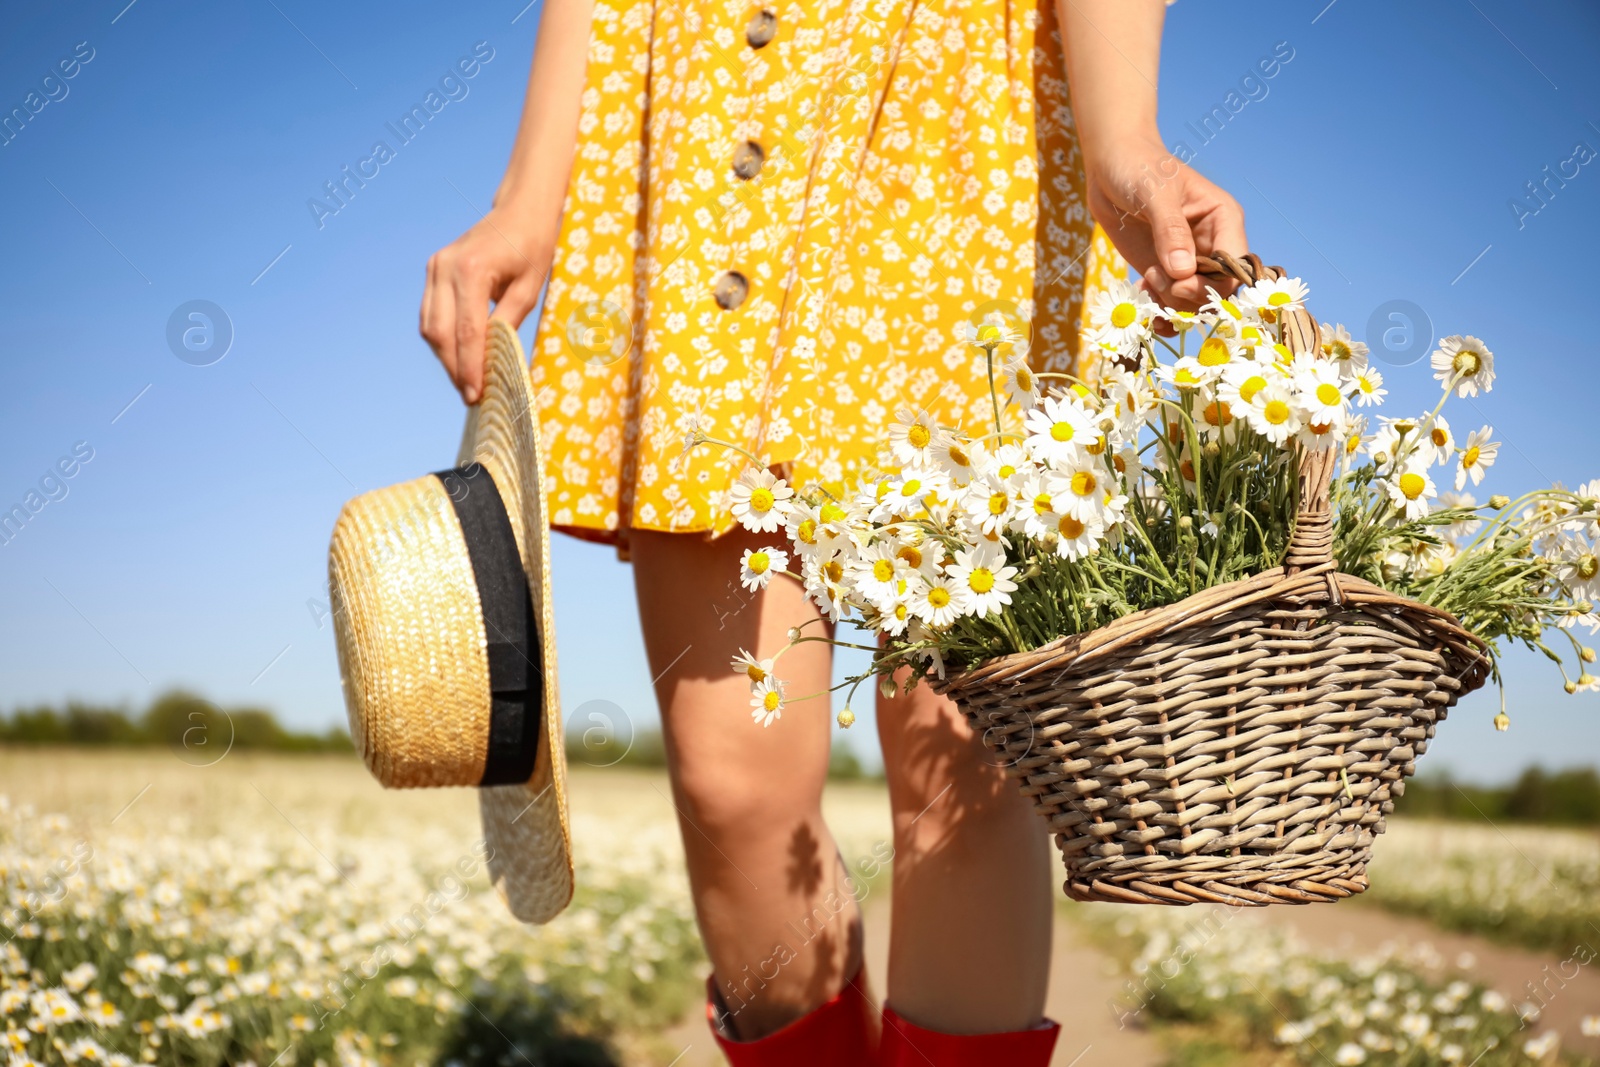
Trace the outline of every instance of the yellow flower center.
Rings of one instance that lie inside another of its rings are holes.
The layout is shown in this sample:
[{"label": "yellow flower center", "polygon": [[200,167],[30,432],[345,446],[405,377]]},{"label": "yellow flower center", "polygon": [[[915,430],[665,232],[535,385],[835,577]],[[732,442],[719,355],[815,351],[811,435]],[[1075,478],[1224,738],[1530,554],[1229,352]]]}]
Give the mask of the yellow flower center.
[{"label": "yellow flower center", "polygon": [[1312,423],[1309,427],[1311,433],[1318,436],[1322,436],[1331,432],[1332,427],[1332,423]]},{"label": "yellow flower center", "polygon": [[1008,478],[1015,473],[1015,467],[1011,465],[1001,465],[998,469],[998,475],[1003,479]]},{"label": "yellow flower center", "polygon": [[1337,386],[1327,383],[1322,383],[1317,386],[1315,393],[1317,400],[1325,406],[1333,406],[1338,404],[1343,397]]},{"label": "yellow flower center", "polygon": [[1372,394],[1376,388],[1371,379],[1364,375],[1358,378],[1358,386],[1363,393]]},{"label": "yellow flower center", "polygon": [[752,510],[763,512],[770,510],[775,502],[775,497],[771,490],[763,487],[757,487],[750,492],[750,505]]},{"label": "yellow flower center", "polygon": [[947,606],[950,602],[950,593],[942,587],[936,587],[931,589],[927,595],[927,601],[930,606],[937,609]]},{"label": "yellow flower center", "polygon": [[1192,460],[1188,458],[1185,458],[1180,461],[1179,467],[1180,473],[1185,480],[1191,482],[1195,481],[1195,469]]},{"label": "yellow flower center", "polygon": [[894,575],[894,567],[892,561],[880,558],[873,563],[873,577],[880,582],[888,582]]},{"label": "yellow flower center", "polygon": [[1240,386],[1240,399],[1249,404],[1257,394],[1268,385],[1264,377],[1257,375],[1246,379]]},{"label": "yellow flower center", "polygon": [[1084,523],[1069,516],[1063,516],[1058,523],[1058,530],[1061,535],[1069,539],[1074,539],[1080,536],[1086,528]]},{"label": "yellow flower center", "polygon": [[991,591],[995,584],[995,577],[989,569],[980,567],[973,570],[969,577],[969,587],[975,592],[982,594]]},{"label": "yellow flower center", "polygon": [[808,517],[799,523],[796,532],[798,539],[807,544],[814,544],[816,539],[817,521]]},{"label": "yellow flower center", "polygon": [[952,444],[947,450],[952,462],[959,466],[965,467],[970,465],[970,459],[968,455],[960,446]]},{"label": "yellow flower center", "polygon": [[1342,340],[1334,339],[1324,345],[1325,352],[1334,359],[1343,362],[1353,358],[1353,352],[1347,343]]},{"label": "yellow flower center", "polygon": [[1282,307],[1291,302],[1291,296],[1287,292],[1279,291],[1275,291],[1268,296],[1267,305],[1277,308]]},{"label": "yellow flower center", "polygon": [[1463,349],[1456,354],[1453,360],[1453,369],[1461,376],[1470,377],[1479,373],[1482,364],[1480,354],[1468,349]]},{"label": "yellow flower center", "polygon": [[913,423],[907,431],[907,440],[914,448],[923,449],[931,442],[931,433],[927,427],[919,423]]},{"label": "yellow flower center", "polygon": [[1448,433],[1443,429],[1436,426],[1431,430],[1430,437],[1433,444],[1437,447],[1444,447],[1449,441]]},{"label": "yellow flower center", "polygon": [[1275,399],[1267,402],[1263,409],[1263,416],[1272,425],[1281,425],[1288,421],[1291,413],[1289,406],[1285,401]]},{"label": "yellow flower center", "polygon": [[985,324],[977,329],[977,344],[982,345],[991,345],[998,344],[1001,340],[1003,335],[1001,327],[995,324]]},{"label": "yellow flower center", "polygon": [[1092,442],[1085,446],[1085,450],[1091,455],[1102,455],[1107,445],[1106,439],[1104,435],[1100,435]]},{"label": "yellow flower center", "polygon": [[830,502],[823,505],[820,512],[822,523],[835,523],[845,519],[847,512],[836,503]]},{"label": "yellow flower center", "polygon": [[1025,366],[1018,366],[1013,374],[1018,388],[1026,392],[1032,392],[1034,388],[1034,379],[1030,370]]},{"label": "yellow flower center", "polygon": [[1087,497],[1092,495],[1098,487],[1098,483],[1094,474],[1089,471],[1078,471],[1073,474],[1069,484],[1072,492],[1081,497]]},{"label": "yellow flower center", "polygon": [[1358,451],[1361,445],[1361,437],[1359,433],[1350,435],[1346,442],[1345,449],[1346,453],[1352,455]]},{"label": "yellow flower center", "polygon": [[996,492],[991,494],[989,501],[989,513],[996,516],[1003,514],[1006,510],[1008,504],[1009,498],[1007,494],[1003,492]]},{"label": "yellow flower center", "polygon": [[1239,308],[1233,301],[1226,299],[1219,300],[1219,308],[1236,321],[1243,318],[1242,313]]},{"label": "yellow flower center", "polygon": [[1071,440],[1075,433],[1074,427],[1069,422],[1056,422],[1051,426],[1050,435],[1055,441],[1064,442]]},{"label": "yellow flower center", "polygon": [[1135,321],[1137,314],[1137,307],[1131,302],[1123,301],[1114,307],[1111,314],[1111,322],[1113,326],[1120,329],[1125,328]]},{"label": "yellow flower center", "polygon": [[919,568],[922,562],[922,555],[919,549],[913,546],[905,545],[900,548],[896,553],[897,557],[905,561],[913,568]]},{"label": "yellow flower center", "polygon": [[877,484],[875,492],[875,500],[880,501],[890,492],[891,487],[891,483],[887,478]]},{"label": "yellow flower center", "polygon": [[1407,472],[1401,475],[1398,483],[1402,493],[1408,500],[1417,500],[1422,494],[1427,486],[1423,476],[1414,472]]},{"label": "yellow flower center", "polygon": [[903,603],[895,605],[893,613],[895,617],[898,621],[904,621],[907,616],[907,605]]},{"label": "yellow flower center", "polygon": [[1596,577],[1600,572],[1600,558],[1593,554],[1586,554],[1577,561],[1576,572],[1582,580],[1587,581]]},{"label": "yellow flower center", "polygon": [[1219,366],[1229,363],[1231,357],[1225,342],[1220,339],[1213,337],[1207,339],[1202,345],[1197,357],[1198,361],[1205,366]]},{"label": "yellow flower center", "polygon": [[781,703],[781,695],[775,690],[769,690],[764,694],[762,702],[764,709],[768,712],[773,712],[777,710]]},{"label": "yellow flower center", "polygon": [[1188,367],[1178,367],[1174,375],[1174,383],[1181,387],[1194,387],[1199,385],[1200,381]]},{"label": "yellow flower center", "polygon": [[1461,461],[1463,468],[1470,468],[1476,465],[1480,459],[1481,451],[1479,446],[1474,445],[1467,448],[1463,454]]},{"label": "yellow flower center", "polygon": [[900,492],[903,497],[913,497],[920,491],[922,482],[918,479],[911,479],[903,482]]},{"label": "yellow flower center", "polygon": [[747,665],[746,670],[747,675],[753,683],[758,683],[767,677],[767,672],[758,665],[753,663]]},{"label": "yellow flower center", "polygon": [[1112,462],[1115,469],[1119,474],[1126,474],[1127,466],[1125,459],[1122,455],[1118,455],[1113,458]]},{"label": "yellow flower center", "polygon": [[1050,494],[1041,492],[1034,497],[1033,506],[1037,515],[1043,515],[1049,512],[1052,507],[1052,498]]},{"label": "yellow flower center", "polygon": [[837,583],[843,580],[843,564],[837,560],[831,560],[823,566],[823,572],[830,582]]},{"label": "yellow flower center", "polygon": [[1207,405],[1203,412],[1203,417],[1208,424],[1220,427],[1225,427],[1233,421],[1233,416],[1229,405],[1219,400]]},{"label": "yellow flower center", "polygon": [[747,562],[747,566],[752,573],[759,574],[767,572],[771,564],[770,555],[764,551],[758,551],[751,554]]}]

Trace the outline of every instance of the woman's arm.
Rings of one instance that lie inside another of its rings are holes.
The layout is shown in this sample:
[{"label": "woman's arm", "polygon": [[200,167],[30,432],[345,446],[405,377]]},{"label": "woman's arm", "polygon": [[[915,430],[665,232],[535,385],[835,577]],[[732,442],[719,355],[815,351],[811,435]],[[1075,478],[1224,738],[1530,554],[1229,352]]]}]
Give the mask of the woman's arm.
[{"label": "woman's arm", "polygon": [[1242,210],[1231,196],[1173,157],[1163,146],[1157,126],[1157,84],[1165,4],[1160,0],[1057,0],[1076,124],[1085,163],[1089,211],[1130,264],[1143,276],[1147,287],[1173,306],[1191,309],[1205,300],[1205,282],[1195,275],[1195,255],[1221,249],[1238,254],[1248,250]]},{"label": "woman's arm", "polygon": [[544,0],[522,117],[508,167],[487,215],[453,243],[435,253],[428,261],[426,285],[420,312],[420,329],[467,403],[475,403],[481,394],[485,337],[491,300],[496,314],[516,326],[531,311],[550,268],[575,147],[585,73],[593,0]]}]

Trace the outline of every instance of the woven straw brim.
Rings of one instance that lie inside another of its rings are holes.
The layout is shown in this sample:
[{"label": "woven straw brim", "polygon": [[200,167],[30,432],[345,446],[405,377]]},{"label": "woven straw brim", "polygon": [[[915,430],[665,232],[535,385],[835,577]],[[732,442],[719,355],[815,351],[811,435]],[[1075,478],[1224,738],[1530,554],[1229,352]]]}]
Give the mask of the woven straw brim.
[{"label": "woven straw brim", "polygon": [[[433,475],[365,494],[348,503],[336,526],[329,557],[340,664],[354,744],[374,775],[386,787],[476,786],[484,772],[489,733],[490,686],[482,605],[460,522],[444,485]],[[548,533],[537,437],[525,363],[515,332],[498,319],[490,321],[483,398],[469,413],[457,465],[483,464],[501,494],[528,581],[540,640],[543,697],[537,760],[528,782],[478,789],[489,876],[514,916],[528,922],[546,922],[567,906],[573,887],[564,751],[549,570]]]}]

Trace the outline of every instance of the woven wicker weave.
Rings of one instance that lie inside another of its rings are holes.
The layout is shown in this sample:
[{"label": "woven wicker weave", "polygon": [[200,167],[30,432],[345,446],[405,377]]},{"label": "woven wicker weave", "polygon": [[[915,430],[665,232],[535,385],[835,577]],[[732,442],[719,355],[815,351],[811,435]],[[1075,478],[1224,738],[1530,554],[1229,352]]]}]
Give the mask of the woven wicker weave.
[{"label": "woven wicker weave", "polygon": [[[954,699],[1048,821],[1067,866],[1066,894],[1076,899],[1162,904],[1212,902],[1247,905],[1333,901],[1364,891],[1370,846],[1440,721],[1459,697],[1483,684],[1489,667],[1482,644],[1446,613],[1402,598],[1334,568],[1329,493],[1335,455],[1332,449],[1306,455],[1300,471],[1300,511],[1283,566],[1037,649],[992,660],[938,685]],[[1201,266],[1246,282],[1283,273],[1256,260],[1219,256]],[[1315,320],[1297,311],[1286,324],[1287,343],[1297,351],[1312,350],[1319,340]]]}]

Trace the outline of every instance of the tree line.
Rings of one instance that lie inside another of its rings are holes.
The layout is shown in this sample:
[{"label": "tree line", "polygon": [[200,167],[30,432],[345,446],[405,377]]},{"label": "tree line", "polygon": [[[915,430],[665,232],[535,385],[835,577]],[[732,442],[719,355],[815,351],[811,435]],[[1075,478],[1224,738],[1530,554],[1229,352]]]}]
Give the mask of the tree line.
[{"label": "tree line", "polygon": [[19,745],[137,746],[153,745],[184,746],[198,737],[233,748],[293,752],[353,752],[348,732],[337,727],[320,734],[294,731],[284,727],[270,710],[251,706],[223,708],[192,693],[175,689],[157,696],[142,712],[134,713],[125,708],[70,702],[59,708],[46,705],[14,708],[9,714],[0,714],[0,743]]}]

